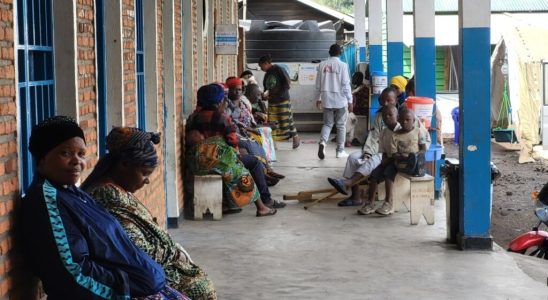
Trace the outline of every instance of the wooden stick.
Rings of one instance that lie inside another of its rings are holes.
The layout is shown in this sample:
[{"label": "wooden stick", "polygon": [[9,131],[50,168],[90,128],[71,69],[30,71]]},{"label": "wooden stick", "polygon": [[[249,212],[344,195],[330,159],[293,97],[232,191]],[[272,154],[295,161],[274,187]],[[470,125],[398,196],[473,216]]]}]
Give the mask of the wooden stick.
[{"label": "wooden stick", "polygon": [[[326,196],[322,198],[316,200],[309,204],[304,206],[303,208],[306,210],[310,207],[315,205],[322,201],[326,200],[335,195],[339,193],[335,190],[335,191],[330,193]],[[364,177],[352,184],[350,187],[351,188],[359,184],[364,181],[368,178],[368,176],[364,176]]]}]

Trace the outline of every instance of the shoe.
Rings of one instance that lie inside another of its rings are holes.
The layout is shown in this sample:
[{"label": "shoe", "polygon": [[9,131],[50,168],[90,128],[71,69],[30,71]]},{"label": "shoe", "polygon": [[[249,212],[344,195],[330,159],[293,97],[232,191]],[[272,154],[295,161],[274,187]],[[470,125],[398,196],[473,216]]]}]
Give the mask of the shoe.
[{"label": "shoe", "polygon": [[276,208],[276,209],[280,208],[284,208],[286,205],[286,203],[284,201],[274,200],[271,199],[270,201],[266,202],[264,202],[265,206],[269,207],[270,208]]},{"label": "shoe", "polygon": [[374,211],[375,213],[375,206],[374,208],[373,204],[370,203],[363,206],[363,207],[357,210],[357,213],[360,215],[368,215],[373,213]]},{"label": "shoe", "polygon": [[271,187],[276,185],[280,180],[280,179],[272,177],[268,175],[265,175],[265,180],[267,184],[267,186]]},{"label": "shoe", "polygon": [[337,151],[336,156],[336,158],[346,158],[350,155],[343,150],[341,151]]},{"label": "shoe", "polygon": [[318,155],[319,159],[323,160],[325,157],[325,144],[321,142],[320,141],[318,151]]},{"label": "shoe", "polygon": [[346,142],[345,145],[345,147],[349,148],[353,146],[351,142]]},{"label": "shoe", "polygon": [[348,198],[343,200],[339,202],[338,201],[338,206],[359,206],[363,205],[363,202],[361,201],[355,202],[352,198]]},{"label": "shoe", "polygon": [[340,193],[344,195],[348,195],[348,193],[344,184],[343,180],[339,179],[332,178],[328,178],[328,182]]},{"label": "shoe", "polygon": [[375,209],[375,213],[380,214],[386,216],[392,214],[392,205],[388,202],[386,202],[386,201],[382,204],[383,205],[376,210]]},{"label": "shoe", "polygon": [[280,179],[284,179],[285,177],[284,175],[277,173],[270,169],[267,171],[267,175],[274,178]]}]

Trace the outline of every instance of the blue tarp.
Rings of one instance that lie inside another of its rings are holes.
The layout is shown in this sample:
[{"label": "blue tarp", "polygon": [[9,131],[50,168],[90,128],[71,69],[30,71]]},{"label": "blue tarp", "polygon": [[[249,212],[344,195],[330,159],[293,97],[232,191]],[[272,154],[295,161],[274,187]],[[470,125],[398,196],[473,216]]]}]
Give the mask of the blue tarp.
[{"label": "blue tarp", "polygon": [[350,77],[355,72],[357,64],[357,56],[356,52],[357,48],[355,43],[352,42],[342,46],[342,52],[340,57],[341,61],[346,62],[349,68]]}]

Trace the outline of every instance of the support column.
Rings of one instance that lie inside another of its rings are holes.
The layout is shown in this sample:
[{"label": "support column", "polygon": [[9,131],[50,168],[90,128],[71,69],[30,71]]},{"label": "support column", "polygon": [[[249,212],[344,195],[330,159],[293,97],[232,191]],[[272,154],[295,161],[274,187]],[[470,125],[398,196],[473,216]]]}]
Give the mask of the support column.
[{"label": "support column", "polygon": [[492,249],[492,239],[490,235],[491,198],[490,141],[490,79],[490,0],[459,0],[459,14],[460,46],[462,57],[459,98],[460,98],[459,120],[460,132],[459,154],[460,160],[460,209],[459,214],[460,220],[460,231],[457,242],[460,249]]},{"label": "support column", "polygon": [[[436,94],[435,75],[435,15],[434,0],[414,0],[414,41],[415,49],[414,53],[415,57],[415,86],[417,96],[429,97],[435,99]],[[433,136],[433,143],[436,139]],[[435,127],[435,122],[431,124]]]},{"label": "support column", "polygon": [[[414,43],[415,47],[414,51],[415,61],[415,85],[416,95],[430,98],[436,101],[436,78],[435,74],[436,64],[436,60],[435,55],[436,51],[435,40],[435,7],[434,0],[414,0]],[[430,132],[432,143],[431,147],[436,147],[437,143],[436,121],[436,103],[434,103],[432,114]],[[434,173],[435,179],[436,199],[441,188],[440,161],[434,161]]]},{"label": "support column", "polygon": [[177,169],[177,140],[178,142],[177,133],[178,116],[176,112],[176,102],[177,100],[175,88],[175,65],[175,15],[174,0],[164,0],[163,3],[163,50],[164,72],[164,100],[165,105],[164,120],[165,126],[163,135],[165,139],[164,159],[165,159],[164,171],[166,184],[166,197],[167,223],[169,228],[177,228],[179,225],[179,220],[181,208],[179,204],[179,196],[177,188],[178,177],[181,176]]},{"label": "support column", "polygon": [[389,79],[397,75],[403,75],[403,11],[402,0],[386,0],[387,12],[387,74]]},{"label": "support column", "polygon": [[[365,0],[354,0],[354,14],[355,18],[354,33],[354,37],[358,43],[359,51],[359,57],[358,55],[359,62],[366,62],[366,28],[365,24],[366,14],[366,9]],[[245,6],[245,0],[244,3]]]},{"label": "support column", "polygon": [[[368,18],[369,40],[369,66],[370,74],[377,72],[383,72],[384,70],[382,59],[382,16],[383,12],[382,7],[382,0],[369,0],[368,7]],[[370,126],[373,126],[374,122],[374,116],[379,107],[378,101],[379,95],[377,94],[371,94],[369,118]]]}]

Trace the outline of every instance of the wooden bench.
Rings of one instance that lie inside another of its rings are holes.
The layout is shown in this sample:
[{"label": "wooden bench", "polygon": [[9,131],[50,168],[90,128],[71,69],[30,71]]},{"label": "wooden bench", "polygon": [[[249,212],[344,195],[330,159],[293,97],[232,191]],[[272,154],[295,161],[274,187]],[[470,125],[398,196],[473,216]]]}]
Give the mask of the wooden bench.
[{"label": "wooden bench", "polygon": [[[393,201],[392,205],[395,212],[401,209],[402,203],[410,213],[411,225],[418,225],[421,216],[424,216],[428,225],[434,225],[434,177],[427,174],[422,177],[416,177],[403,173],[399,172],[394,181],[394,186]],[[380,184],[379,186],[378,199],[385,199],[385,191],[384,184]]]},{"label": "wooden bench", "polygon": [[194,197],[193,201],[194,209],[194,220],[203,220],[203,215],[209,211],[212,215],[214,220],[222,220],[222,206],[223,192],[222,177],[219,175],[204,175],[200,176],[194,176]]}]

